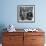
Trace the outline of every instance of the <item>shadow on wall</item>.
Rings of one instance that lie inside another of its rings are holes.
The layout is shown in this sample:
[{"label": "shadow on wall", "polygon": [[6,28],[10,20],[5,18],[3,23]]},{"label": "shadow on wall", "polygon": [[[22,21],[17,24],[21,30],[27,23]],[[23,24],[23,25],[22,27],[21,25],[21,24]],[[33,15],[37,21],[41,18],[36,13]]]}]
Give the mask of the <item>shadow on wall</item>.
[{"label": "shadow on wall", "polygon": [[2,36],[4,35],[1,33],[7,31],[3,29],[6,28],[4,24],[0,24],[0,43],[2,43]]}]

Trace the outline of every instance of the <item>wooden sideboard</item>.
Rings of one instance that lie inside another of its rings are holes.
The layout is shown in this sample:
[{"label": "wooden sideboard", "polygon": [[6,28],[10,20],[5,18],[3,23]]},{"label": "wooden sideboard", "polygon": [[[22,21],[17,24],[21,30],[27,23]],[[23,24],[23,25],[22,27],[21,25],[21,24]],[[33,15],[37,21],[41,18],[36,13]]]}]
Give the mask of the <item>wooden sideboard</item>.
[{"label": "wooden sideboard", "polygon": [[3,40],[2,45],[5,46],[44,46],[44,43],[45,39],[44,41],[45,37],[44,38],[45,34],[44,32],[3,32]]}]

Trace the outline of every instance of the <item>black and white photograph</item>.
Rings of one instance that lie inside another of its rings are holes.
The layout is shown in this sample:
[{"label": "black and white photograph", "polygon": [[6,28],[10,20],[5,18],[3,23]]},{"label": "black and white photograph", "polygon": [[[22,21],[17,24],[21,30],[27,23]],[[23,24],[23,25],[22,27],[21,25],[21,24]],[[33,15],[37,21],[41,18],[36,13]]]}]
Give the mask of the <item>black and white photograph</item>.
[{"label": "black and white photograph", "polygon": [[25,23],[30,22],[35,22],[35,5],[18,5],[17,8],[17,21],[20,22],[27,22]]}]

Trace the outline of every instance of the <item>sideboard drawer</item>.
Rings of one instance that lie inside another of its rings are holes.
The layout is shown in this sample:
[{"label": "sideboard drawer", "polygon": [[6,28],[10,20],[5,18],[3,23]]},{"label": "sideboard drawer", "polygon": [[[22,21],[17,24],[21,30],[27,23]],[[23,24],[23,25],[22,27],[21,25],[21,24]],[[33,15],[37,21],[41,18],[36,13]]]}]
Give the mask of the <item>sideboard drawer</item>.
[{"label": "sideboard drawer", "polygon": [[25,31],[24,36],[32,36],[30,35],[35,36],[42,36],[43,34],[43,37],[45,33],[43,32],[26,32]]},{"label": "sideboard drawer", "polygon": [[4,32],[3,35],[8,36],[23,36],[23,32]]}]

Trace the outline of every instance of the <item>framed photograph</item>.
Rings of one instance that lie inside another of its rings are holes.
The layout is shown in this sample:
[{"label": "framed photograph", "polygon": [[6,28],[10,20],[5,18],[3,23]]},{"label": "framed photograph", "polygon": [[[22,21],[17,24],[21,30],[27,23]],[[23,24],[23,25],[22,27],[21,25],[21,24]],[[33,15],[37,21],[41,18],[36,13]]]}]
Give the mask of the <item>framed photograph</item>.
[{"label": "framed photograph", "polygon": [[17,8],[17,21],[20,22],[24,23],[24,22],[28,23],[26,22],[32,23],[30,22],[35,22],[35,5],[18,5]]}]

